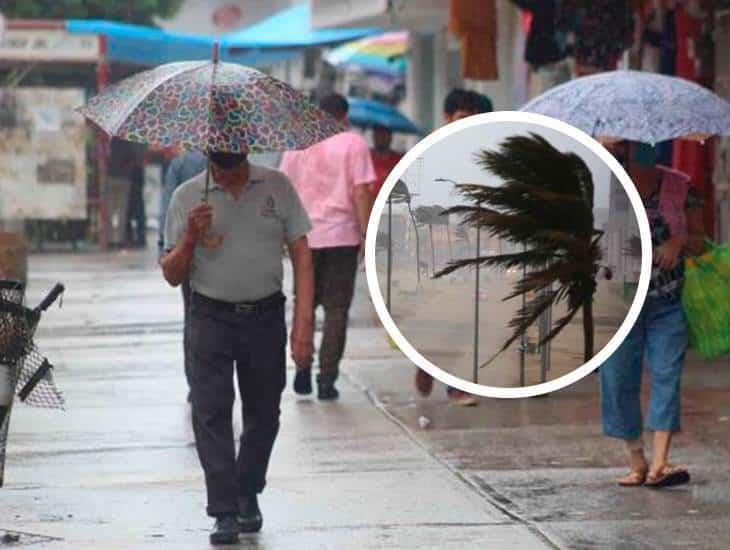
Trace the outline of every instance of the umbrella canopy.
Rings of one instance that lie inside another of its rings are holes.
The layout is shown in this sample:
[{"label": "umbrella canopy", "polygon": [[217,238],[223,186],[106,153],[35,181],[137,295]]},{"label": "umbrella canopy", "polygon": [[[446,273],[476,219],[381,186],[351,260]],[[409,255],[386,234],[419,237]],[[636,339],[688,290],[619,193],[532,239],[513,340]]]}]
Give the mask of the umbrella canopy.
[{"label": "umbrella canopy", "polygon": [[549,116],[566,122],[593,136],[608,139],[624,139],[652,144],[676,138],[695,138],[702,139],[714,135],[730,135],[730,104],[704,87],[684,79],[654,73],[626,70],[619,70],[579,78],[549,90],[528,103],[520,110]]},{"label": "umbrella canopy", "polygon": [[340,124],[287,84],[249,67],[214,61],[173,62],[131,76],[91,99],[79,112],[110,135],[131,141],[167,147],[173,145],[205,151],[251,153],[291,150],[305,148],[342,131]]},{"label": "umbrella canopy", "polygon": [[361,127],[383,126],[394,132],[398,132],[410,134],[421,134],[420,130],[415,124],[399,111],[393,107],[379,101],[353,97],[348,97],[348,102],[349,106],[348,117],[351,123],[356,126]]},{"label": "umbrella canopy", "polygon": [[335,66],[354,66],[364,71],[397,77],[405,74],[407,65],[406,55],[408,51],[408,31],[396,31],[349,42],[331,51],[325,56],[325,60]]}]

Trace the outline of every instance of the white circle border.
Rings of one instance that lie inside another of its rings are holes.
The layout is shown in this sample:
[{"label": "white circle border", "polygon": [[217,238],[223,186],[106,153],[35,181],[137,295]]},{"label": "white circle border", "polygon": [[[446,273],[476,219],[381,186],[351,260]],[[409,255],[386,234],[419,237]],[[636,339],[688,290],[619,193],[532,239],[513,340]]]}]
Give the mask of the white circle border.
[{"label": "white circle border", "polygon": [[[388,176],[375,201],[368,224],[365,247],[365,260],[366,276],[372,302],[379,317],[388,334],[400,349],[414,364],[445,384],[475,395],[498,398],[524,398],[545,394],[562,389],[578,381],[599,367],[622,343],[637,320],[648,291],[651,267],[651,240],[649,224],[641,199],[629,176],[621,165],[601,144],[584,132],[562,121],[542,115],[517,111],[499,111],[467,117],[439,128],[421,140],[404,155]],[[639,283],[631,306],[622,324],[606,345],[587,362],[569,373],[550,381],[534,385],[521,387],[506,387],[490,386],[469,382],[445,371],[421,355],[402,334],[390,315],[382,295],[377,275],[375,246],[379,223],[389,195],[396,183],[411,164],[432,146],[451,135],[471,127],[500,122],[504,123],[515,122],[535,125],[557,131],[579,142],[597,155],[619,180],[628,196],[638,223],[641,243],[642,257]]]}]

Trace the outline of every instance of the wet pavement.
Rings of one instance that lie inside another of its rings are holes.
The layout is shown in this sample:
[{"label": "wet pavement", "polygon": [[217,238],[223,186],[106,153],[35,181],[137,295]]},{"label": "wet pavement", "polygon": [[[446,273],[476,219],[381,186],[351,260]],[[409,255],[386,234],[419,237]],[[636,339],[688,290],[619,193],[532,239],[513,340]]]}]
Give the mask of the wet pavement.
[{"label": "wet pavement", "polygon": [[[431,279],[430,272],[422,274],[420,282],[416,278],[415,259],[396,249],[393,260],[391,291],[391,315],[402,335],[424,357],[447,372],[465,380],[474,381],[474,351],[475,271],[470,268],[460,270],[439,279]],[[519,296],[506,301],[504,297],[510,295],[521,276],[521,271],[484,268],[480,270],[478,364],[482,365],[494,357],[493,361],[477,372],[478,382],[485,385],[503,387],[521,386],[519,341],[514,342],[507,350],[497,353],[514,332],[508,325],[521,306],[522,300]],[[536,324],[526,333],[525,386],[556,379],[573,371],[584,363],[582,312],[579,312],[550,343],[550,367],[543,371],[541,357],[536,345],[541,336]],[[600,279],[594,297],[594,353],[598,353],[614,335],[626,317],[633,295],[624,297],[624,284]],[[387,296],[387,253],[381,248],[376,255],[377,274],[382,296]],[[437,264],[441,269],[452,258],[460,259],[464,254],[450,255],[443,245],[438,247]],[[565,301],[552,308],[553,322],[561,318],[567,313]]]},{"label": "wet pavement", "polygon": [[[480,407],[466,409],[448,405],[443,386],[437,383],[430,398],[418,397],[413,386],[414,367],[398,352],[389,347],[383,330],[375,326],[361,277],[359,298],[355,302],[340,403],[322,404],[285,392],[282,430],[274,452],[269,487],[261,500],[266,524],[261,534],[242,537],[241,548],[617,548],[730,548],[727,525],[730,514],[730,364],[727,359],[708,363],[691,358],[686,367],[682,433],[676,440],[672,460],[691,467],[692,484],[667,490],[621,489],[611,481],[624,471],[622,445],[601,436],[596,375],[550,396],[523,400],[480,399]],[[46,548],[206,548],[209,521],[203,514],[205,500],[202,478],[192,440],[181,362],[179,293],[162,282],[149,253],[32,256],[29,301],[32,305],[58,279],[69,287],[61,310],[52,309],[39,327],[39,345],[57,366],[57,378],[69,401],[66,413],[15,406],[12,419],[5,487],[0,490],[0,548],[5,534],[20,534],[18,544]],[[426,430],[419,426],[421,417],[430,420]]]},{"label": "wet pavement", "polygon": [[[34,305],[58,279],[67,285],[62,309],[54,308],[44,317],[36,337],[41,350],[56,366],[56,378],[67,399],[66,412],[32,409],[16,403],[12,415],[4,486],[0,491],[0,547],[32,546],[46,548],[207,548],[210,521],[204,514],[205,497],[202,475],[195,452],[182,370],[180,291],[167,287],[157,270],[152,250],[146,253],[72,254],[31,256],[28,302]],[[268,487],[261,500],[265,523],[263,533],[241,537],[241,548],[555,548],[538,524],[518,517],[426,447],[355,378],[355,373],[383,373],[382,385],[393,373],[412,373],[398,353],[389,348],[381,329],[373,325],[370,305],[362,294],[354,309],[340,402],[323,404],[296,396],[287,388],[282,408],[282,429],[274,451]]]},{"label": "wet pavement", "polygon": [[[561,547],[582,549],[613,548],[621,549],[674,548],[730,549],[730,532],[727,527],[730,516],[730,360],[706,362],[690,357],[685,371],[683,399],[683,432],[676,437],[670,460],[690,467],[693,482],[687,486],[661,490],[642,488],[619,488],[612,480],[625,472],[623,445],[601,435],[598,399],[598,378],[594,373],[573,386],[548,396],[519,400],[481,399],[477,408],[461,408],[448,404],[443,386],[437,383],[430,398],[420,398],[413,388],[413,371],[404,360],[400,366],[372,362],[358,368],[355,376],[381,406],[415,438],[422,447],[504,509],[541,530]],[[426,430],[420,427],[421,416],[429,420]]]}]

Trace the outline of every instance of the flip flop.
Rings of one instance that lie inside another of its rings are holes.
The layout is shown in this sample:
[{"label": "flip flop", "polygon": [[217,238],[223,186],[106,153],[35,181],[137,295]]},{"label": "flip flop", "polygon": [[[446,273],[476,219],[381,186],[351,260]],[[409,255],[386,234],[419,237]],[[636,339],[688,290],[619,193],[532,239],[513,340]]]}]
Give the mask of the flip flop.
[{"label": "flip flop", "polygon": [[618,485],[622,487],[638,487],[644,485],[647,475],[648,470],[636,471],[631,470],[627,475],[617,479]]},{"label": "flip flop", "polygon": [[661,476],[654,476],[648,475],[645,484],[646,487],[655,488],[659,488],[675,486],[685,484],[690,481],[690,475],[686,468],[675,466],[668,466],[663,469]]}]

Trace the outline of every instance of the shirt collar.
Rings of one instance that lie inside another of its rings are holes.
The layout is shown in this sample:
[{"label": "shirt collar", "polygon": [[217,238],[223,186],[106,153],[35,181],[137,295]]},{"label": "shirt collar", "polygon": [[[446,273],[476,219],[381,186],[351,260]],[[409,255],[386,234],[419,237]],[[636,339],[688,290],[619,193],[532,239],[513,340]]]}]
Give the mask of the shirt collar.
[{"label": "shirt collar", "polygon": [[[249,163],[249,179],[248,184],[249,186],[262,183],[264,181],[263,176],[260,171],[258,166],[253,164]],[[219,191],[223,192],[223,188],[218,185],[211,174],[210,179],[210,192]]]}]

